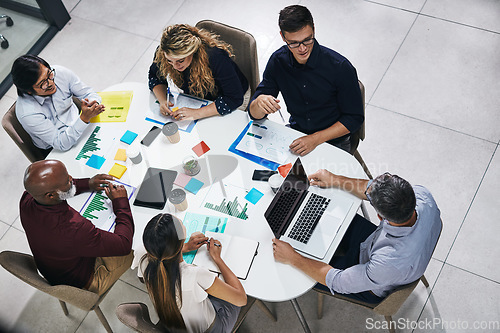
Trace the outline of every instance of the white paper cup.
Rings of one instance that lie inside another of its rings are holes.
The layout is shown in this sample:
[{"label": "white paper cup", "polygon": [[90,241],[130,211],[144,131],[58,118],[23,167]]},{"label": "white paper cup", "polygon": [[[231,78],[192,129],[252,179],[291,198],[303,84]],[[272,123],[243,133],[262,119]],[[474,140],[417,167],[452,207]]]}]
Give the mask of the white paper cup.
[{"label": "white paper cup", "polygon": [[280,187],[284,179],[279,173],[275,174],[274,174],[269,177],[268,182],[273,192],[276,193]]},{"label": "white paper cup", "polygon": [[126,150],[126,154],[129,159],[135,164],[139,164],[142,160],[142,156],[140,152],[136,147],[131,146]]}]

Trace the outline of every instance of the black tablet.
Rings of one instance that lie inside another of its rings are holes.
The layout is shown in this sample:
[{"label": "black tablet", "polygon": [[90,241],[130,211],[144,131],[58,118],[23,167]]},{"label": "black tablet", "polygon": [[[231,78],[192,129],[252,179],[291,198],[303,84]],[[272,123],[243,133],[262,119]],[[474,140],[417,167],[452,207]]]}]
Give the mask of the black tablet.
[{"label": "black tablet", "polygon": [[133,204],[139,206],[163,210],[167,199],[172,189],[175,180],[177,176],[177,171],[154,168],[149,168],[147,171]]}]

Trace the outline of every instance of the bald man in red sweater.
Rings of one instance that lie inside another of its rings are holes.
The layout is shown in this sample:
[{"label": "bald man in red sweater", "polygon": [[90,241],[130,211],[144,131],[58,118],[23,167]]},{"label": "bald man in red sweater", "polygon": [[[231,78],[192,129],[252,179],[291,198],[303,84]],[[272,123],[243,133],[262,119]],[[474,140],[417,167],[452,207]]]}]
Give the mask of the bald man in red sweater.
[{"label": "bald man in red sweater", "polygon": [[[46,160],[33,163],[27,168],[24,178],[25,191],[20,202],[20,218],[38,269],[52,285],[64,284],[87,289],[100,295],[107,291],[130,266],[133,258],[132,245],[134,225],[125,187],[109,183],[114,178],[109,175],[101,174],[85,179],[73,179],[68,173],[63,163],[56,160]],[[116,216],[114,233],[98,229],[89,221],[68,205],[66,200],[78,193],[103,190],[112,202],[113,210]]]}]

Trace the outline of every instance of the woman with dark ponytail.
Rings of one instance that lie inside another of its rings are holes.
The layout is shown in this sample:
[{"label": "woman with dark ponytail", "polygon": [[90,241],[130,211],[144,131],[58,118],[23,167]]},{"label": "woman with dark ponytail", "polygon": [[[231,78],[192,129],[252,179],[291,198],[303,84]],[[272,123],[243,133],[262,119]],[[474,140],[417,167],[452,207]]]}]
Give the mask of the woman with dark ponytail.
[{"label": "woman with dark ponytail", "polygon": [[218,278],[216,274],[211,272],[206,269],[185,263],[182,256],[185,238],[185,228],[180,220],[170,214],[157,214],[147,225],[144,231],[143,240],[147,254],[142,258],[141,267],[147,264],[144,270],[144,278],[148,292],[163,326],[172,332],[230,332],[235,324],[241,306],[246,305],[246,294],[239,280],[220,257],[221,249],[220,242],[211,238],[207,243],[210,255],[221,271],[225,282]]}]

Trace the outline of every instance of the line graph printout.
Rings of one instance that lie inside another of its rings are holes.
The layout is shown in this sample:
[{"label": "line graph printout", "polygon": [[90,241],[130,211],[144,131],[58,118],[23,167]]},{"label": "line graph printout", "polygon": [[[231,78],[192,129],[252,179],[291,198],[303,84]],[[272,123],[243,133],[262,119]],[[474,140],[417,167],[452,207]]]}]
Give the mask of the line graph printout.
[{"label": "line graph printout", "polygon": [[[111,200],[107,197],[104,192],[92,192],[83,205],[79,212],[82,216],[89,220],[98,228],[107,231],[112,231],[115,225],[115,221],[116,217],[113,211]],[[117,184],[122,185],[126,188],[129,201],[136,189],[136,187],[117,181],[113,181]]]},{"label": "line graph printout", "polygon": [[[228,219],[229,218],[224,217],[205,215],[187,212],[184,218],[183,223],[186,228],[186,235],[189,235],[185,238],[187,243],[190,235],[196,232],[200,232],[204,234],[207,231],[222,233],[224,233]],[[196,250],[183,254],[183,258],[185,262],[189,264],[192,263],[196,254]]]},{"label": "line graph printout", "polygon": [[263,123],[253,122],[241,140],[236,147],[237,150],[254,155],[279,164],[284,164],[289,160],[293,159],[293,155],[288,146],[297,138],[297,134],[284,130],[283,125],[277,124],[270,121],[267,121]]},{"label": "line graph printout", "polygon": [[77,160],[82,160],[85,162],[94,154],[101,156],[105,155],[109,152],[111,148],[117,144],[117,139],[116,141],[115,134],[111,131],[107,131],[103,130],[100,126],[96,126],[85,143],[80,151],[75,158]]}]

